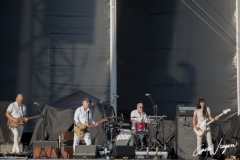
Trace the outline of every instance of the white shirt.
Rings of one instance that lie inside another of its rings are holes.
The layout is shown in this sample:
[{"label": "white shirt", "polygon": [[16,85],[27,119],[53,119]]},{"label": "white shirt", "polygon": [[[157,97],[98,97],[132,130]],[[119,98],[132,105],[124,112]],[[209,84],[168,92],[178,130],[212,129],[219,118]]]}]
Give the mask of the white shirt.
[{"label": "white shirt", "polygon": [[[143,113],[140,115],[137,110],[133,110],[131,113],[130,118],[131,120],[134,120],[138,122],[142,122],[146,123],[147,121],[147,116],[145,112],[141,112]],[[135,129],[135,125],[132,125],[132,129],[134,130]],[[132,117],[138,117],[136,118],[131,118]]]},{"label": "white shirt", "polygon": [[[197,122],[200,123],[204,121],[206,117],[203,117],[202,111],[204,110],[201,109],[196,109],[194,110],[194,114],[196,114],[197,118]],[[208,107],[206,107],[206,109],[208,113],[209,115],[210,113],[210,108]],[[207,116],[207,115],[206,114],[206,116]]]},{"label": "white shirt", "polygon": [[10,112],[12,117],[17,118],[22,117],[20,116],[25,116],[26,114],[26,106],[23,104],[20,105],[22,106],[18,106],[17,102],[14,102],[12,103],[8,106],[7,111],[9,111]]},{"label": "white shirt", "polygon": [[83,107],[82,105],[81,107],[77,108],[74,115],[74,121],[76,125],[78,121],[79,122],[82,124],[85,124],[83,123],[88,122],[88,124],[92,124],[95,123],[93,119],[92,118],[92,112],[89,108],[85,111]]}]

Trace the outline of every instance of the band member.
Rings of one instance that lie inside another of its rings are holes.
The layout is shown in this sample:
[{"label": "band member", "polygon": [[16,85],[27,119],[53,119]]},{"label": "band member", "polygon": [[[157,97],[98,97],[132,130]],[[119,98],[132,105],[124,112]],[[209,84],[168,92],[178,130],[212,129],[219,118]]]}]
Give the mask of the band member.
[{"label": "band member", "polygon": [[[84,125],[84,123],[88,123],[89,125],[91,124],[95,124],[96,127],[98,124],[97,122],[96,124],[92,118],[92,112],[89,108],[89,103],[91,102],[88,98],[84,98],[82,101],[82,106],[77,108],[74,115],[74,119],[75,125],[77,125],[82,129],[86,129],[86,125]],[[74,137],[73,150],[75,154],[75,146],[79,144],[80,140],[81,139],[83,138],[86,144],[87,145],[91,145],[91,136],[89,132],[87,132],[81,137],[77,137],[79,136],[75,133],[74,132]]]},{"label": "band member", "polygon": [[[195,129],[197,130],[200,128],[196,126],[197,124],[202,122],[206,119],[209,120],[213,120],[212,116],[211,115],[210,108],[206,106],[205,100],[203,99],[199,99],[198,102],[197,106],[194,112],[192,122]],[[210,125],[206,126],[206,131],[204,133],[207,139],[208,147],[208,148],[212,148],[210,150],[211,157],[213,158],[214,156],[214,145],[213,147],[211,132]],[[202,138],[204,136],[197,136],[197,150],[199,157],[200,158],[201,158],[201,154]],[[215,119],[218,120],[218,116],[216,116]],[[197,119],[197,123],[196,121]]]},{"label": "band member", "polygon": [[[6,112],[6,116],[7,118],[15,123],[18,123],[18,118],[23,117],[24,117],[24,121],[27,122],[28,120],[28,118],[24,116],[26,116],[26,107],[23,103],[22,105],[23,100],[23,96],[22,94],[18,94],[16,98],[16,101],[10,104],[8,107]],[[17,125],[19,126],[15,128],[11,128],[11,130],[13,134],[14,138],[13,137],[14,144],[12,149],[12,153],[19,153],[19,144],[22,136],[23,130],[23,125]]]},{"label": "band member", "polygon": [[138,103],[137,105],[137,109],[132,111],[130,117],[131,123],[132,121],[132,130],[135,130],[135,124],[141,122],[145,122],[143,123],[147,122],[147,116],[145,112],[143,112],[143,105],[142,103]]}]

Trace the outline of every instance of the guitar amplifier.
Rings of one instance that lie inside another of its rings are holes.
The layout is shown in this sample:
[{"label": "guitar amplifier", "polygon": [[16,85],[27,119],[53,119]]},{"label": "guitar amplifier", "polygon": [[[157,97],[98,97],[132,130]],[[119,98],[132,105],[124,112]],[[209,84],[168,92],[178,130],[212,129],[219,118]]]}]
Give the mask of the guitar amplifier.
[{"label": "guitar amplifier", "polygon": [[74,138],[74,132],[72,131],[70,132],[62,132],[61,135],[61,140],[73,140]]},{"label": "guitar amplifier", "polygon": [[69,140],[65,141],[61,141],[60,144],[61,158],[68,159],[72,159],[73,157],[73,140]]},{"label": "guitar amplifier", "polygon": [[193,116],[194,111],[196,108],[197,107],[185,106],[178,105],[176,108],[176,112],[177,116]]},{"label": "guitar amplifier", "polygon": [[[0,152],[4,154],[11,152],[12,152],[13,143],[1,143],[0,146]],[[19,152],[23,152],[23,145],[21,142],[19,145]]]}]

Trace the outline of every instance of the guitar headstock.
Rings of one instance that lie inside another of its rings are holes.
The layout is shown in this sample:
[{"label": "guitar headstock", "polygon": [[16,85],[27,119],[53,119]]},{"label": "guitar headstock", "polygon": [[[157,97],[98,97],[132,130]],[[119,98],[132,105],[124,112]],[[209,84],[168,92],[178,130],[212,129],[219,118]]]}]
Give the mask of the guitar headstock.
[{"label": "guitar headstock", "polygon": [[231,109],[227,109],[222,112],[225,114],[226,114],[231,111]]}]

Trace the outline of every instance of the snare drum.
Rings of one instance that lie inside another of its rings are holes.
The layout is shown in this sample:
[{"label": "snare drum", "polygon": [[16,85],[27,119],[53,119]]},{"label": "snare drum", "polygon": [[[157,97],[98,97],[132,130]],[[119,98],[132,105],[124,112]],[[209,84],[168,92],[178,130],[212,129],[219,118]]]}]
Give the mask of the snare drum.
[{"label": "snare drum", "polygon": [[145,123],[140,122],[142,123],[136,123],[135,126],[136,133],[143,132],[147,132],[147,124]]}]

